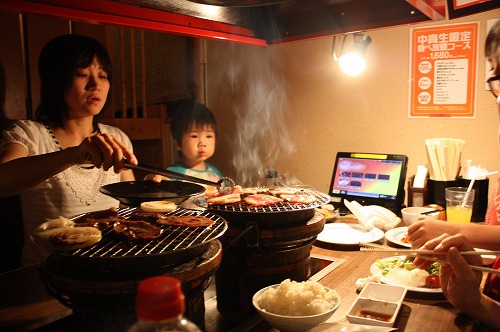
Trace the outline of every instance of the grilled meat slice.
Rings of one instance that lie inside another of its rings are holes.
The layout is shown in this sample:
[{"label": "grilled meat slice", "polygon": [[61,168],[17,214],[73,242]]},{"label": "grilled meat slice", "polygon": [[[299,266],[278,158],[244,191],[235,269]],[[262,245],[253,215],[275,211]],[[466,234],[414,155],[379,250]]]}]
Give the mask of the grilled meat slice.
[{"label": "grilled meat slice", "polygon": [[122,220],[114,222],[113,229],[116,234],[130,241],[148,241],[153,240],[159,237],[162,233],[162,229],[158,227],[152,225],[145,221],[137,221]]}]

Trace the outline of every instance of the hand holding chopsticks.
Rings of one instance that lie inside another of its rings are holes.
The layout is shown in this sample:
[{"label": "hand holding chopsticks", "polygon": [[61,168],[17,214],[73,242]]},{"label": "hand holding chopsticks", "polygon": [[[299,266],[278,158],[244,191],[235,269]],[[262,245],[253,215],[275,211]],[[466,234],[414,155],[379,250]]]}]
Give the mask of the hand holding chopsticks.
[{"label": "hand holding chopsticks", "polygon": [[[406,249],[394,248],[381,245],[373,243],[359,243],[361,252],[391,252],[395,254],[413,255],[420,254],[428,255],[433,256],[446,255],[445,251],[440,253],[432,250],[418,249]],[[500,255],[500,251],[463,251],[459,253],[462,255]],[[473,265],[469,265],[472,270],[491,273],[493,274],[500,275],[500,271],[490,268],[479,266]],[[441,262],[441,260],[429,257],[428,260],[437,261]]]}]

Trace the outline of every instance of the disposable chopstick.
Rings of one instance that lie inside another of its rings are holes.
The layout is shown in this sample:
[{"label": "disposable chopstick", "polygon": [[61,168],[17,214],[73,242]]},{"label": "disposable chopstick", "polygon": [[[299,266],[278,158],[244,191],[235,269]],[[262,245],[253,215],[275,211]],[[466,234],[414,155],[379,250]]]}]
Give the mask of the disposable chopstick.
[{"label": "disposable chopstick", "polygon": [[[389,248],[382,245],[377,244],[373,243],[364,243],[360,242],[359,245],[361,246],[360,251],[365,252],[386,252],[399,253],[414,254],[419,253],[424,254],[433,255],[446,254],[444,253],[436,253],[432,250],[414,249],[405,249]],[[500,251],[465,251],[463,252],[459,252],[463,255],[500,255]],[[471,269],[476,271],[485,272],[497,275],[500,275],[500,270],[496,270],[491,268],[473,265],[469,265]],[[428,260],[441,262],[443,261],[438,259],[429,257]]]},{"label": "disposable chopstick", "polygon": [[[391,252],[409,254],[416,254],[437,255],[441,255],[446,254],[445,252],[441,253],[437,253],[432,250],[416,249],[403,249],[393,248],[395,249],[387,248],[377,248],[362,246],[359,251],[380,252]],[[500,251],[464,251],[459,253],[462,255],[500,255]]]},{"label": "disposable chopstick", "polygon": [[429,158],[431,166],[429,169],[431,175],[433,179],[439,180],[443,180],[441,178],[437,160],[434,151],[432,143],[430,139],[426,139],[425,142],[427,149],[428,158]]},{"label": "disposable chopstick", "polygon": [[[500,270],[498,270],[490,268],[474,265],[469,265],[469,267],[473,270],[481,272],[492,273],[490,274],[500,275]],[[438,262],[441,264],[443,263],[442,260],[430,258],[427,259],[429,260]]]},{"label": "disposable chopstick", "polygon": [[476,271],[485,272],[497,275],[500,275],[500,271],[490,268],[473,265],[469,265],[471,269]]},{"label": "disposable chopstick", "polygon": [[444,208],[439,208],[441,209],[436,209],[429,211],[421,213],[420,215],[427,215],[432,214],[437,212],[441,212],[445,210]]}]

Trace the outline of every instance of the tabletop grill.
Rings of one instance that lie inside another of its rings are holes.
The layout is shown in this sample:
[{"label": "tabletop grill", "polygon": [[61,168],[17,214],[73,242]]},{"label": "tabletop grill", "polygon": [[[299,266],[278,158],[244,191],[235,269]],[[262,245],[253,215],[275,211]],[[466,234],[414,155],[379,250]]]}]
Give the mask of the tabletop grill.
[{"label": "tabletop grill", "polygon": [[[94,272],[114,270],[130,272],[134,270],[142,271],[151,267],[175,265],[191,259],[204,253],[211,241],[220,237],[227,229],[227,222],[221,217],[207,211],[189,210],[179,208],[165,215],[181,216],[192,215],[207,217],[215,222],[212,226],[204,227],[191,227],[154,224],[164,230],[158,238],[148,241],[131,242],[114,234],[112,225],[102,231],[102,240],[91,247],[81,249],[71,252],[61,252],[56,254],[63,260],[80,269],[91,268]],[[139,209],[136,207],[117,209],[120,216],[126,218]]]},{"label": "tabletop grill", "polygon": [[[222,245],[219,240],[228,228],[227,223],[222,217],[209,212],[179,208],[165,215],[179,216],[192,215],[207,217],[215,222],[212,226],[200,227],[175,226],[154,224],[164,230],[159,238],[145,242],[130,243],[114,234],[112,224],[102,231],[102,240],[91,247],[81,249],[71,252],[54,252],[41,264],[40,274],[48,293],[73,310],[71,318],[75,325],[89,330],[110,331],[125,331],[135,319],[134,310],[134,300],[138,283],[145,278],[161,275],[169,275],[181,279],[186,305],[186,316],[200,326],[204,326],[204,292],[222,259]],[[118,209],[118,214],[126,219],[139,208],[136,207]]]},{"label": "tabletop grill", "polygon": [[260,226],[271,226],[294,223],[304,223],[311,219],[314,215],[315,209],[329,202],[330,196],[315,190],[309,189],[302,189],[295,194],[302,194],[311,195],[317,198],[315,202],[308,204],[296,204],[285,201],[267,206],[257,207],[248,204],[242,200],[236,203],[220,205],[208,205],[202,197],[196,199],[196,203],[210,211],[223,217],[228,223],[233,224],[240,223],[245,224],[249,221],[258,222]]},{"label": "tabletop grill", "polygon": [[222,216],[228,222],[228,230],[221,239],[224,250],[220,267],[216,272],[217,309],[227,320],[237,323],[241,323],[255,314],[252,304],[252,295],[260,289],[267,286],[278,283],[288,278],[299,281],[307,280],[309,276],[310,251],[312,243],[323,229],[325,222],[324,215],[315,209],[330,201],[330,196],[311,189],[302,189],[296,194],[308,194],[316,197],[316,201],[310,204],[292,204],[288,202],[282,202],[268,206],[260,207],[251,206],[244,202],[222,205],[206,206],[207,210]]}]

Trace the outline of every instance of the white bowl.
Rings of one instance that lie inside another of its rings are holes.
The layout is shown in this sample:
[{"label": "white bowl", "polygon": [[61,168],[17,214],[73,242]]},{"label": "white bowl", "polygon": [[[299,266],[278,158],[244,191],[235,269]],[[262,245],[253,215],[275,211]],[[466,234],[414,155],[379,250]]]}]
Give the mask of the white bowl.
[{"label": "white bowl", "polygon": [[272,326],[282,331],[307,331],[329,319],[339,306],[340,304],[340,298],[337,293],[333,290],[325,287],[327,290],[335,293],[335,303],[331,309],[323,313],[306,316],[290,316],[274,314],[262,309],[259,305],[259,302],[262,294],[270,288],[275,288],[279,286],[279,284],[275,284],[264,288],[260,290],[253,296],[252,301],[253,305],[262,318]]},{"label": "white bowl", "polygon": [[436,212],[432,214],[425,216],[420,215],[425,212],[427,212],[435,210],[434,208],[426,207],[406,207],[401,210],[402,218],[404,223],[408,226],[409,226],[414,223],[420,219],[424,219],[426,217],[436,217],[439,215],[439,211]]}]

